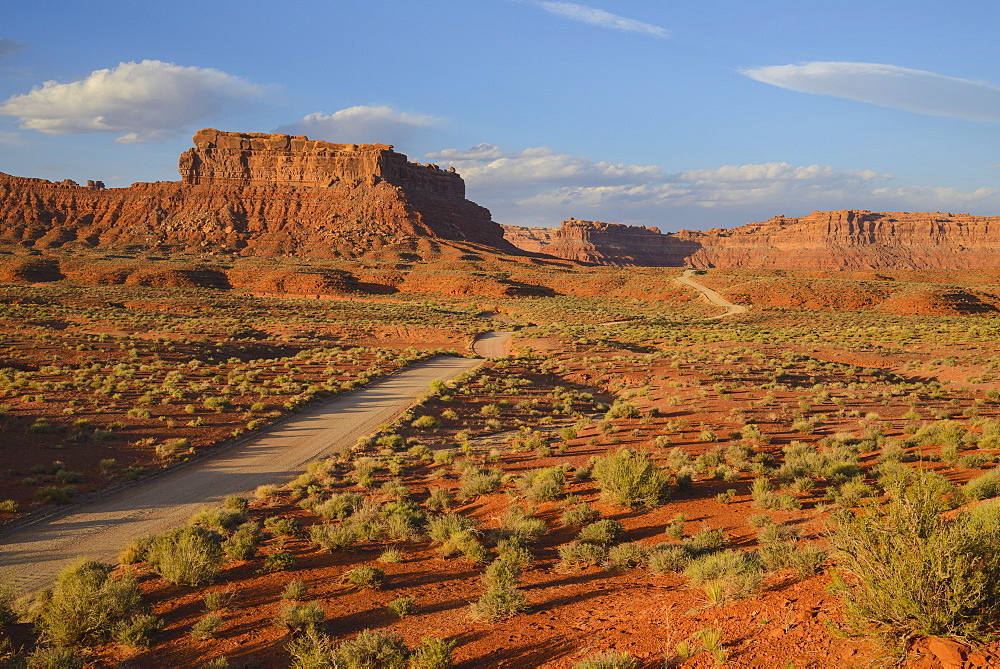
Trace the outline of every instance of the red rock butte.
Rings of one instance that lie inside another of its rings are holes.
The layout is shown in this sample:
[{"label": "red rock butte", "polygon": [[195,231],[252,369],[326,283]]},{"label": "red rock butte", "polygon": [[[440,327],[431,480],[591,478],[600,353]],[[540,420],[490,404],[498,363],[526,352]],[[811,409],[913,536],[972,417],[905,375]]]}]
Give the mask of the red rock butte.
[{"label": "red rock butte", "polygon": [[657,228],[574,220],[563,221],[561,228],[530,228],[504,227],[506,239],[523,250],[584,262],[620,265],[715,267],[740,267],[843,270],[898,269],[971,269],[1000,267],[1000,218],[946,213],[875,212],[864,210],[814,212],[801,218],[779,217],[730,229],[717,228],[704,232],[683,230],[662,235]]},{"label": "red rock butte", "polygon": [[216,252],[263,256],[300,255],[321,258],[351,256],[417,236],[471,242],[513,251],[487,209],[465,199],[464,181],[453,171],[445,171],[435,165],[415,163],[383,144],[337,144],[282,134],[238,133],[204,129],[194,136],[195,147],[180,155],[181,182],[134,183],[131,187],[106,189],[98,180],[82,186],[68,180],[59,183],[0,174],[0,243],[39,249],[86,247],[126,247],[167,251]]}]

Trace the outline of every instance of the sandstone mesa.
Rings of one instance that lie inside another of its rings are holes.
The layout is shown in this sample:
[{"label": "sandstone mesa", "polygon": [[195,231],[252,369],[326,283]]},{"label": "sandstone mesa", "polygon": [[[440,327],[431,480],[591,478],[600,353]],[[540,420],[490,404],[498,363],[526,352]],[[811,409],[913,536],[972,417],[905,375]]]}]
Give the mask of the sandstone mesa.
[{"label": "sandstone mesa", "polygon": [[98,180],[84,185],[0,174],[0,244],[35,251],[111,248],[163,252],[213,253],[265,257],[351,258],[410,239],[441,240],[478,244],[509,252],[543,254],[577,262],[626,266],[725,268],[743,267],[842,270],[912,269],[962,269],[996,267],[1000,243],[992,233],[1000,227],[1000,218],[946,213],[875,212],[863,210],[816,212],[797,218],[780,216],[735,228],[661,233],[660,229],[571,219],[558,228],[503,227],[493,221],[488,210],[465,198],[465,183],[455,171],[413,162],[384,144],[337,144],[284,134],[244,133],[204,129],[194,135],[194,147],[179,156],[180,182],[136,183],[126,188],[107,188]]}]

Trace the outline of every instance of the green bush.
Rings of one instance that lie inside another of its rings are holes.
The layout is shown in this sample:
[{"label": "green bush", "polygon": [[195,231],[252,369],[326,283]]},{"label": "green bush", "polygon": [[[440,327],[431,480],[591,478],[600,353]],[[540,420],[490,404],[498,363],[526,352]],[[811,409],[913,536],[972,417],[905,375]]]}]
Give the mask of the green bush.
[{"label": "green bush", "polygon": [[152,615],[138,615],[117,622],[112,630],[112,637],[118,643],[134,649],[146,648],[151,644],[153,636],[163,628],[164,624],[163,620]]},{"label": "green bush", "polygon": [[650,572],[657,575],[681,572],[689,565],[692,560],[691,553],[682,546],[675,544],[661,544],[649,552],[647,562]]},{"label": "green bush", "polygon": [[254,521],[242,523],[222,544],[222,549],[228,559],[239,560],[248,560],[256,554],[258,544],[261,534],[261,525]]},{"label": "green bush", "polygon": [[386,573],[378,568],[370,566],[359,566],[345,572],[340,578],[341,582],[346,582],[359,589],[364,589],[366,588],[376,590],[381,589],[385,580]]},{"label": "green bush", "polygon": [[747,596],[758,588],[762,579],[763,569],[753,554],[737,550],[728,550],[708,554],[694,560],[684,569],[684,574],[695,587],[706,586],[718,587],[719,599]]},{"label": "green bush", "polygon": [[561,572],[574,571],[584,567],[601,565],[607,560],[608,550],[605,546],[591,543],[579,542],[574,542],[557,547],[560,560],[556,566],[556,570]]},{"label": "green bush", "polygon": [[246,516],[244,512],[232,509],[218,507],[214,508],[208,507],[202,509],[190,518],[189,523],[193,525],[200,525],[219,532],[224,533],[235,530],[238,526],[246,521]]},{"label": "green bush", "polygon": [[286,571],[294,567],[296,560],[295,555],[286,551],[277,551],[266,556],[261,567],[257,571],[258,574],[266,574],[275,573],[281,571]]},{"label": "green bush", "polygon": [[638,505],[655,506],[666,499],[670,486],[669,474],[655,465],[647,455],[639,454],[627,449],[623,449],[596,459],[592,469],[592,476],[599,485],[602,493],[609,501],[624,506],[633,507]]},{"label": "green bush", "polygon": [[223,620],[218,614],[207,614],[193,624],[189,633],[191,637],[197,640],[205,640],[214,638],[216,633],[222,624]]},{"label": "green bush", "polygon": [[326,619],[326,614],[319,602],[314,601],[305,604],[296,602],[283,606],[278,616],[274,619],[275,624],[293,631],[298,631],[310,626],[317,625]]},{"label": "green bush", "polygon": [[969,500],[983,500],[1000,496],[1000,468],[996,468],[968,481],[961,489],[962,496]]},{"label": "green bush", "polygon": [[299,601],[304,599],[308,591],[308,589],[304,582],[300,580],[293,580],[286,584],[281,595],[282,600]]},{"label": "green bush", "polygon": [[627,569],[641,566],[646,562],[648,555],[648,551],[646,547],[641,544],[634,542],[628,542],[609,548],[607,561],[609,565],[619,569]]},{"label": "green bush", "polygon": [[40,646],[33,650],[26,660],[27,669],[80,669],[84,667],[85,657],[74,648],[62,647],[52,647]]},{"label": "green bush", "polygon": [[320,669],[334,666],[334,646],[330,637],[322,632],[314,625],[309,625],[304,630],[302,634],[294,638],[285,648],[292,658],[290,665],[291,669]]},{"label": "green bush", "polygon": [[264,520],[264,526],[274,537],[297,537],[301,532],[301,527],[293,518],[271,517]]},{"label": "green bush", "polygon": [[334,525],[330,524],[315,524],[310,527],[309,536],[311,542],[321,548],[329,551],[342,550],[354,545],[361,538],[358,528],[353,525],[347,524]]},{"label": "green bush", "polygon": [[891,489],[892,499],[883,510],[871,509],[860,515],[840,514],[837,519],[839,526],[829,539],[836,550],[836,565],[855,576],[850,583],[839,580],[838,589],[845,600],[848,619],[856,629],[900,640],[917,635],[982,638],[993,630],[1000,619],[1000,509],[997,504],[983,504],[948,521],[942,514],[948,507],[949,485],[937,475],[919,471],[912,485]]},{"label": "green bush", "polygon": [[576,538],[578,541],[583,542],[606,545],[610,544],[618,540],[624,533],[624,526],[618,521],[611,519],[603,519],[592,523],[582,528]]},{"label": "green bush", "polygon": [[401,620],[415,611],[415,601],[413,597],[403,597],[392,600],[388,604],[387,606],[388,610]]},{"label": "green bush", "polygon": [[562,467],[550,467],[532,470],[522,475],[518,483],[519,488],[528,500],[533,502],[554,501],[563,495],[565,480],[565,472]]},{"label": "green bush", "polygon": [[421,644],[411,653],[409,669],[450,669],[453,665],[453,659],[452,655],[457,642],[453,640],[446,640],[427,637],[421,638]]},{"label": "green bush", "polygon": [[583,500],[566,507],[560,518],[560,523],[564,526],[582,526],[594,522],[600,518],[600,513]]},{"label": "green bush", "polygon": [[526,543],[534,543],[546,532],[546,525],[544,520],[533,517],[531,511],[527,511],[518,506],[512,506],[504,518],[503,523],[499,531],[499,535],[507,539],[513,539]]},{"label": "green bush", "polygon": [[196,586],[213,582],[219,572],[224,558],[218,535],[196,526],[189,526],[167,532],[154,538],[147,551],[147,559],[153,571],[172,584]]},{"label": "green bush", "polygon": [[334,665],[338,669],[403,669],[407,664],[408,651],[401,636],[393,632],[377,630],[363,630],[355,638],[344,641],[338,645],[333,655]]},{"label": "green bush", "polygon": [[106,640],[112,636],[117,624],[145,614],[145,609],[141,602],[141,591],[133,577],[129,576],[115,578],[110,575],[113,566],[91,561],[81,561],[61,572],[57,577],[55,586],[38,616],[37,625],[41,638],[48,643],[61,646],[88,645]]},{"label": "green bush", "polygon": [[473,619],[485,622],[492,623],[512,617],[528,608],[528,599],[519,588],[519,572],[507,563],[501,560],[496,560],[488,566],[482,578],[485,591],[478,601],[472,604],[470,612]]}]

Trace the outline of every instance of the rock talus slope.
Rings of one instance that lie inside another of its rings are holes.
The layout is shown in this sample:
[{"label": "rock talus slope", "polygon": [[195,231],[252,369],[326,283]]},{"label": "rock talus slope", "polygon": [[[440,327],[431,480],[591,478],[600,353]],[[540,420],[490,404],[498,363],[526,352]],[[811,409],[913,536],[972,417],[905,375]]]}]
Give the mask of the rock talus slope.
[{"label": "rock talus slope", "polygon": [[59,183],[0,174],[0,242],[38,249],[85,247],[132,247],[171,251],[211,251],[262,256],[302,255],[314,257],[341,257],[415,236],[464,241],[511,249],[488,210],[465,199],[465,185],[459,174],[411,161],[382,144],[334,144],[290,135],[223,132],[206,128],[194,136],[195,147],[180,156],[181,182],[138,183],[126,188],[106,189],[100,181],[81,186],[69,180]]}]

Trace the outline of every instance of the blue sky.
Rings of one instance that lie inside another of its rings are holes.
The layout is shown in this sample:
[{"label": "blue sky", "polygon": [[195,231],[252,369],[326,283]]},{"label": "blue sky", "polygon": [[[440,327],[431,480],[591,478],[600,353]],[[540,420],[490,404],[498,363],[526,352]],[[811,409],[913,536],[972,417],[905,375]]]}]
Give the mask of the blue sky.
[{"label": "blue sky", "polygon": [[993,0],[812,2],[704,0],[698,3],[627,0],[564,2],[537,0],[383,0],[379,2],[114,2],[71,3],[40,0],[8,8],[0,28],[0,172],[49,179],[102,179],[112,188],[140,181],[177,180],[176,160],[198,128],[302,134],[335,142],[383,141],[415,160],[455,166],[467,180],[469,197],[490,209],[501,224],[554,226],[567,217],[656,226],[665,231],[735,226],[782,214],[795,217],[815,210],[854,208],[887,211],[948,211],[1000,216],[1000,6]]}]

